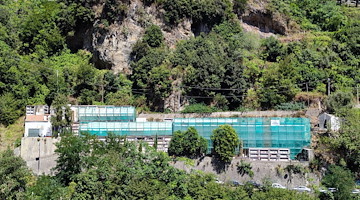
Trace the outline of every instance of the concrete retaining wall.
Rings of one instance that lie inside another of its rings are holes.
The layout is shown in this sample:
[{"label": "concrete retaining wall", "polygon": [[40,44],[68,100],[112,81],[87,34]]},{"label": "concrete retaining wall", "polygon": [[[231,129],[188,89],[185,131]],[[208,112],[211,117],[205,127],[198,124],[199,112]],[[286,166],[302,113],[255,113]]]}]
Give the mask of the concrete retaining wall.
[{"label": "concrete retaining wall", "polygon": [[304,113],[297,111],[250,111],[248,112],[225,112],[203,113],[193,113],[183,114],[179,113],[161,114],[139,114],[138,117],[141,118],[145,118],[149,121],[154,121],[166,119],[179,118],[203,118],[207,117],[211,118],[220,117],[218,118],[227,117],[298,117]]},{"label": "concrete retaining wall", "polygon": [[21,143],[20,152],[20,156],[26,161],[27,165],[34,173],[38,175],[45,174],[47,175],[52,174],[51,169],[56,166],[56,162],[57,156],[55,153],[56,146],[54,145],[61,140],[59,138],[41,137],[23,137]]},{"label": "concrete retaining wall", "polygon": [[[301,165],[304,169],[308,166],[308,162],[290,161],[283,162],[275,161],[256,161],[250,160],[246,158],[235,157],[225,171],[221,172],[218,171],[216,165],[213,164],[211,157],[204,157],[203,159],[199,159],[195,161],[195,166],[191,166],[187,165],[182,161],[172,162],[171,164],[175,167],[189,172],[192,170],[200,170],[208,173],[212,173],[216,175],[218,179],[224,182],[228,182],[234,180],[238,181],[241,183],[245,183],[250,180],[253,180],[257,182],[262,184],[266,181],[270,181],[272,183],[279,183],[288,188],[292,188],[297,186],[301,186],[319,185],[320,179],[317,175],[308,172],[299,174],[290,174],[285,170],[286,166],[291,165]],[[238,173],[237,168],[237,164],[242,160],[251,164],[254,175],[252,179],[247,175],[242,176]]]}]

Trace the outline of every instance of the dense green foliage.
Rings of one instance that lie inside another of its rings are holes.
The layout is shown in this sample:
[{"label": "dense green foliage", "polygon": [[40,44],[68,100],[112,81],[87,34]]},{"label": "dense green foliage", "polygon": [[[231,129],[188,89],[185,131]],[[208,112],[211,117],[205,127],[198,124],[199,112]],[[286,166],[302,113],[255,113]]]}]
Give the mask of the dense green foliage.
[{"label": "dense green foliage", "polygon": [[6,151],[0,155],[1,190],[0,194],[2,199],[165,199],[179,200],[184,199],[202,199],[206,200],[225,199],[233,200],[254,199],[315,199],[315,197],[288,190],[279,191],[270,188],[262,191],[249,191],[242,187],[234,188],[230,186],[216,183],[213,175],[195,171],[189,173],[175,168],[169,164],[170,158],[163,152],[157,152],[151,147],[143,145],[141,150],[133,143],[125,142],[123,138],[110,135],[105,142],[95,140],[90,136],[81,137],[70,135],[65,135],[58,145],[59,156],[57,168],[63,171],[57,171],[55,176],[44,176],[32,177],[23,160],[19,157],[15,157],[11,151]]},{"label": "dense green foliage", "polygon": [[192,127],[191,127],[187,129],[189,130],[183,132],[179,131],[175,132],[172,137],[170,143],[168,151],[169,156],[170,155],[181,156],[185,156],[191,158],[195,158],[201,156],[205,154],[207,149],[207,143],[206,139],[205,139],[199,135],[196,129]]},{"label": "dense green foliage", "polygon": [[305,106],[303,102],[294,102],[296,103],[291,102],[289,103],[282,103],[276,106],[275,107],[276,110],[302,110],[306,107]]},{"label": "dense green foliage", "polygon": [[205,24],[211,27],[213,25],[219,23],[228,17],[232,10],[232,4],[227,0],[207,0],[203,1],[189,0],[164,0],[161,4],[165,11],[166,11],[165,16],[165,20],[170,24],[176,24],[180,22],[184,18],[191,18],[195,25]]},{"label": "dense green foliage", "polygon": [[203,103],[197,103],[195,104],[191,104],[185,107],[184,110],[180,111],[183,113],[209,113],[217,111],[216,108],[208,106]]},{"label": "dense green foliage", "polygon": [[331,113],[339,113],[339,114],[345,110],[345,111],[349,109],[353,106],[353,97],[351,93],[349,92],[342,92],[340,91],[333,94],[332,94],[326,99],[325,104],[327,107],[327,111]]},{"label": "dense green foliage", "polygon": [[[123,74],[114,75],[111,71],[101,70],[110,67],[97,65],[98,69],[91,63],[93,54],[82,50],[83,42],[76,42],[76,38],[83,37],[81,34],[92,28],[99,33],[106,33],[111,24],[121,23],[129,11],[130,0],[115,1],[105,0],[102,9],[94,9],[100,2],[95,0],[79,1],[16,1],[5,0],[0,2],[0,88],[0,123],[6,125],[13,123],[23,112],[24,106],[28,104],[52,104],[55,98],[61,94],[74,104],[100,104],[135,105],[143,110],[162,111],[169,109],[165,106],[166,99],[175,91],[182,94],[180,99],[190,100],[191,104],[203,103],[219,110],[253,109],[257,110],[279,108],[278,106],[293,102],[296,95],[305,92],[327,93],[329,83],[331,92],[338,91],[355,93],[354,87],[360,82],[359,75],[359,15],[357,11],[335,5],[335,1],[325,0],[290,1],[286,0],[269,2],[267,9],[271,15],[280,14],[299,24],[301,28],[313,30],[298,41],[283,43],[273,37],[263,40],[251,34],[243,32],[237,18],[247,8],[247,0],[228,1],[209,0],[203,1],[181,0],[145,1],[146,6],[154,5],[165,10],[164,17],[171,26],[163,28],[147,23],[144,36],[134,45],[131,55],[131,66],[132,74],[128,77]],[[186,18],[190,18],[192,22],[192,30],[198,36],[178,43],[174,49],[169,49],[164,41],[164,31]]]},{"label": "dense green foliage", "polygon": [[5,151],[0,153],[0,199],[24,199],[23,194],[25,191],[28,184],[31,180],[31,174],[30,170],[26,166],[25,162],[19,157],[15,157],[13,152],[9,149]]},{"label": "dense green foliage", "polygon": [[[360,82],[360,15],[358,9],[339,6],[332,0],[270,0],[264,10],[274,20],[280,20],[295,31],[307,31],[298,38],[290,36],[279,36],[261,39],[257,35],[243,32],[239,18],[248,6],[246,0],[202,0],[144,0],[146,7],[152,5],[163,11],[158,17],[164,17],[165,25],[157,26],[148,21],[139,25],[145,28],[143,37],[139,39],[133,47],[130,60],[131,75],[113,73],[106,64],[92,63],[97,53],[83,43],[84,33],[94,36],[93,40],[98,40],[113,27],[120,25],[133,9],[129,7],[131,0],[67,0],[63,1],[33,0],[0,0],[0,124],[6,126],[15,122],[24,112],[25,105],[49,104],[58,109],[68,103],[77,104],[98,104],[133,105],[144,111],[164,111],[170,109],[166,103],[169,97],[176,98],[182,103],[191,103],[183,112],[211,112],[221,110],[265,110],[269,109],[292,110],[303,109],[311,100],[331,94],[324,103],[329,111],[344,118],[340,132],[321,136],[321,142],[330,152],[333,162],[347,167],[359,177],[360,156],[359,111],[349,109],[356,93],[356,87]],[[65,137],[59,147],[59,163],[56,177],[40,177],[35,184],[26,190],[28,174],[19,158],[9,155],[1,157],[3,170],[15,170],[1,175],[1,199],[22,197],[24,190],[30,199],[103,199],[108,196],[123,199],[143,199],[150,196],[155,199],[276,199],[279,195],[285,199],[300,199],[308,196],[285,191],[275,190],[257,192],[252,196],[241,189],[234,190],[215,184],[211,176],[195,173],[189,175],[168,166],[168,156],[148,149],[142,153],[132,144],[118,144],[116,139],[110,137],[111,145],[97,142],[90,137]],[[169,47],[164,33],[170,31],[187,18],[191,23],[191,29],[195,36]],[[226,141],[213,135],[215,155],[226,163],[239,145],[235,138]],[[68,112],[62,113],[62,108],[57,111],[53,120],[55,133],[67,130],[70,122]],[[222,127],[217,130],[216,134],[233,132]]]},{"label": "dense green foliage", "polygon": [[229,125],[221,125],[221,126],[213,131],[213,136],[212,134],[211,138],[213,145],[213,155],[218,159],[223,162],[227,163],[231,161],[233,156],[235,155],[235,150],[239,147],[240,141],[236,132],[234,128],[233,128]]},{"label": "dense green foliage", "polygon": [[335,199],[340,200],[344,200],[351,199],[351,191],[354,187],[354,180],[353,175],[350,171],[339,166],[338,166],[333,165],[329,167],[328,172],[323,179],[322,182],[325,186],[333,188],[337,188],[338,191],[334,193],[334,195]]},{"label": "dense green foliage", "polygon": [[251,163],[248,163],[242,160],[241,159],[240,163],[237,164],[237,170],[240,175],[243,176],[246,174],[250,177],[252,178],[254,175],[254,171],[253,173]]},{"label": "dense green foliage", "polygon": [[341,124],[341,128],[339,132],[334,134],[334,138],[326,138],[327,143],[332,151],[337,158],[337,161],[340,165],[342,161],[345,161],[345,165],[353,172],[359,177],[360,163],[360,127],[359,123],[360,117],[360,112],[357,108],[353,110],[350,110],[344,113],[342,113],[345,117],[344,121]]},{"label": "dense green foliage", "polygon": [[346,25],[348,18],[344,14],[339,6],[336,6],[336,1],[328,0],[315,1],[313,0],[294,0],[296,1],[288,0],[280,0],[276,1],[271,1],[270,10],[273,12],[278,12],[286,15],[297,22],[303,28],[308,29],[330,31],[334,31],[338,30]]}]

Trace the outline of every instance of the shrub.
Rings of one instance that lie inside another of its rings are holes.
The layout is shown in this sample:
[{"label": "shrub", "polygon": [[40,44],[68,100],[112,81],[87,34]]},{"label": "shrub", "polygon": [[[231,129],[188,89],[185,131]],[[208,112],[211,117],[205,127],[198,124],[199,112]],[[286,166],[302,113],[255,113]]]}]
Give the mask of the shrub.
[{"label": "shrub", "polygon": [[287,103],[282,103],[276,106],[275,107],[276,110],[301,110],[305,109],[305,104],[302,102],[289,102]]},{"label": "shrub", "polygon": [[268,61],[273,62],[275,62],[284,55],[284,48],[282,44],[275,38],[273,37],[269,37],[264,40],[262,45],[264,49],[263,53],[263,57]]},{"label": "shrub", "polygon": [[143,36],[143,41],[147,43],[149,46],[154,48],[159,47],[162,45],[164,38],[163,34],[159,26],[155,25],[152,25],[146,29],[144,37]]},{"label": "shrub", "polygon": [[240,143],[240,141],[236,132],[234,128],[229,125],[222,125],[213,131],[213,136],[212,134],[211,139],[213,142],[213,153],[219,160],[223,162],[228,163],[230,162],[235,153],[236,148],[238,148]]},{"label": "shrub", "polygon": [[209,0],[205,1],[185,0],[165,0],[161,3],[163,7],[166,12],[165,17],[166,22],[173,25],[178,23],[184,18],[191,18],[195,24],[199,23],[203,23],[207,24],[211,26],[219,23],[225,19],[230,12],[232,8],[232,4],[227,0]]},{"label": "shrub", "polygon": [[215,108],[211,107],[204,105],[206,104],[200,103],[195,103],[197,104],[192,104],[185,107],[185,109],[180,113],[208,113],[215,112],[218,110]]},{"label": "shrub", "polygon": [[237,164],[237,170],[240,175],[243,176],[246,174],[250,176],[248,177],[252,177],[251,178],[254,176],[254,172],[252,171],[252,167],[250,163],[244,162],[246,161],[241,160],[240,163]]},{"label": "shrub", "polygon": [[333,113],[338,113],[344,110],[344,109],[348,109],[352,107],[353,101],[352,103],[353,95],[349,92],[343,92],[339,91],[339,92],[334,93],[329,96],[328,97],[325,101],[325,104],[328,112]]},{"label": "shrub", "polygon": [[199,135],[196,129],[192,127],[189,127],[187,131],[183,132],[179,131],[176,131],[171,139],[168,151],[169,155],[182,156],[184,156],[192,158],[198,157],[202,155],[206,152],[207,148],[207,143],[206,139],[205,139]]}]

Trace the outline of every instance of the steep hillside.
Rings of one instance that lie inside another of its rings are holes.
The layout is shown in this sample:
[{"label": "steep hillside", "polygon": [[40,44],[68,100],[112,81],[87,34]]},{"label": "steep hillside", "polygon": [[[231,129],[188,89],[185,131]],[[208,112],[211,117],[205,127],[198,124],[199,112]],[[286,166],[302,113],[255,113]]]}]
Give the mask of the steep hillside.
[{"label": "steep hillside", "polygon": [[[51,104],[55,103],[135,105],[142,112],[156,111],[165,112],[175,112],[204,109],[217,110],[233,110],[302,109],[307,106],[318,105],[329,93],[344,92],[350,96],[356,94],[356,86],[359,82],[359,28],[358,9],[338,5],[333,0],[282,0],[278,1],[270,0],[208,0],[204,1],[186,0],[176,0],[146,1],[134,0],[38,1],[21,1],[15,2],[8,0],[0,2],[1,15],[0,20],[0,88],[0,122],[6,125],[11,124],[22,114],[25,104]],[[183,109],[189,104],[197,109]]]},{"label": "steep hillside", "polygon": [[0,126],[0,152],[5,150],[8,148],[13,149],[19,146],[21,142],[21,137],[23,137],[24,129],[24,119],[22,118],[21,118],[15,122],[15,123],[11,125],[6,127]]}]

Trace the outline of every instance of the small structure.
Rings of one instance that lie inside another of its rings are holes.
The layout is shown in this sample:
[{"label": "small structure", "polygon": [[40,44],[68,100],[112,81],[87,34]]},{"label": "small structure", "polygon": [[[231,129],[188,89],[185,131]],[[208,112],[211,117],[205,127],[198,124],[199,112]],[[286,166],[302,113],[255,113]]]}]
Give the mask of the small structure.
[{"label": "small structure", "polygon": [[319,129],[322,130],[338,131],[340,128],[340,119],[337,117],[333,115],[327,113],[324,113],[320,114],[318,118],[319,118]]},{"label": "small structure", "polygon": [[39,106],[27,106],[26,109],[25,126],[25,130],[24,137],[41,137],[52,136],[52,128],[50,118],[50,108],[46,105],[43,105]]},{"label": "small structure", "polygon": [[274,161],[289,161],[290,159],[290,149],[286,148],[249,148],[248,151],[249,158],[253,160]]}]

